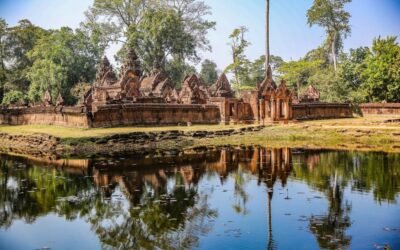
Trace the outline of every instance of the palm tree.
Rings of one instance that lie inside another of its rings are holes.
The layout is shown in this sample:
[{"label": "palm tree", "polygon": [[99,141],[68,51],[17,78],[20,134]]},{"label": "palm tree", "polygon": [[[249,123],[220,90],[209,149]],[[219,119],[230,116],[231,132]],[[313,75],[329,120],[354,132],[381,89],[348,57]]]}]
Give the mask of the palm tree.
[{"label": "palm tree", "polygon": [[265,65],[265,69],[266,75],[268,69],[270,56],[269,41],[269,0],[266,0],[266,48]]}]

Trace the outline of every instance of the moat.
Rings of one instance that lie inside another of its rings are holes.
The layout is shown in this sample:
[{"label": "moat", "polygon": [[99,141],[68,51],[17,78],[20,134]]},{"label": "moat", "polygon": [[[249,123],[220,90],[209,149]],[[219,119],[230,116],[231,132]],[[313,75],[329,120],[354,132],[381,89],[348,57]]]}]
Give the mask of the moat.
[{"label": "moat", "polygon": [[400,154],[389,153],[333,151],[322,150],[250,148],[230,149],[213,152],[157,158],[150,156],[121,156],[76,160],[47,164],[8,155],[0,155],[0,249],[239,249],[382,249],[388,245],[392,249],[400,249]]}]

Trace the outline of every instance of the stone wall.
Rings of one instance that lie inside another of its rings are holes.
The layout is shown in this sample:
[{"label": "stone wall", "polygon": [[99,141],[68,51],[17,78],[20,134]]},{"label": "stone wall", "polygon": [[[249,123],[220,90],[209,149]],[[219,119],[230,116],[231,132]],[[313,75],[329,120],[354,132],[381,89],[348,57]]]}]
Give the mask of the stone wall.
[{"label": "stone wall", "polygon": [[190,123],[195,124],[218,124],[220,121],[220,112],[218,107],[214,105],[192,105],[170,104],[142,104],[137,103],[133,104],[120,104],[99,106],[96,112],[95,111],[89,119],[90,127],[106,127],[132,125],[140,126],[155,125],[173,125]]},{"label": "stone wall", "polygon": [[361,111],[363,115],[375,115],[377,114],[382,115],[400,115],[400,103],[364,103],[359,106]]},{"label": "stone wall", "polygon": [[348,118],[353,117],[352,109],[350,104],[343,104],[337,103],[339,104],[329,103],[304,103],[300,104],[292,104],[293,112],[293,119],[302,120],[322,119],[341,118]]},{"label": "stone wall", "polygon": [[119,104],[99,106],[96,112],[88,112],[82,107],[34,107],[0,108],[0,124],[11,125],[28,125],[32,124],[41,125],[51,125],[88,128],[91,127],[107,127],[131,125],[141,126],[154,125],[174,125],[191,123],[194,124],[218,124],[220,121],[220,112],[218,107],[214,105],[188,105],[166,104],[134,103],[136,104]]},{"label": "stone wall", "polygon": [[246,103],[250,106],[247,108],[251,109],[249,111],[249,113],[257,123],[260,119],[259,108],[259,104],[258,91],[242,91],[240,94],[241,97],[244,103]]},{"label": "stone wall", "polygon": [[42,125],[52,125],[74,127],[82,127],[86,128],[89,127],[87,116],[82,107],[41,107],[30,107],[2,108],[0,110],[0,124],[15,125],[27,125],[31,124]]}]

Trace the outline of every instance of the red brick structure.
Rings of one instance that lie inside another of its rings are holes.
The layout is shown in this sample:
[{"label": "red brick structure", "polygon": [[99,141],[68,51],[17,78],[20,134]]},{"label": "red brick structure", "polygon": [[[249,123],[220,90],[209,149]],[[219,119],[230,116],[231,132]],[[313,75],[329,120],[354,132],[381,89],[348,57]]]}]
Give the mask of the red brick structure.
[{"label": "red brick structure", "polygon": [[262,83],[259,89],[259,120],[263,122],[267,122],[288,121],[292,119],[292,105],[293,93],[288,89],[284,80],[283,79],[278,87],[272,77],[272,71],[269,66],[266,77]]},{"label": "red brick structure", "polygon": [[359,106],[361,111],[363,115],[400,115],[400,103],[364,103]]},{"label": "red brick structure", "polygon": [[345,118],[349,118],[353,117],[352,108],[350,104],[340,103],[326,103],[313,102],[309,103],[301,103],[292,105],[293,119],[300,120],[309,120],[322,119]]},{"label": "red brick structure", "polygon": [[300,96],[300,103],[306,103],[315,102],[319,102],[320,98],[320,94],[318,90],[312,85],[309,85],[305,92]]},{"label": "red brick structure", "polygon": [[109,60],[105,56],[101,62],[92,87],[85,95],[81,105],[70,107],[63,106],[63,98],[59,95],[55,103],[52,102],[50,92],[46,92],[41,106],[27,107],[12,107],[4,106],[0,107],[0,124],[18,125],[23,124],[44,124],[77,127],[105,127],[133,125],[138,126],[174,125],[179,124],[221,124],[287,122],[293,119],[315,119],[345,117],[351,117],[351,106],[346,104],[333,104],[319,103],[319,92],[312,86],[301,96],[304,103],[293,105],[294,94],[287,87],[285,81],[281,81],[279,86],[273,81],[271,67],[263,82],[254,91],[243,91],[236,97],[225,74],[222,74],[214,84],[208,88],[201,78],[193,74],[185,78],[180,91],[176,90],[168,78],[162,72],[155,72],[148,76],[143,76],[137,55],[130,50],[117,78]]},{"label": "red brick structure", "polygon": [[209,99],[209,93],[203,81],[200,79],[194,74],[191,75],[186,77],[182,86],[182,88],[178,96],[178,102],[182,104],[206,104],[208,99]]}]

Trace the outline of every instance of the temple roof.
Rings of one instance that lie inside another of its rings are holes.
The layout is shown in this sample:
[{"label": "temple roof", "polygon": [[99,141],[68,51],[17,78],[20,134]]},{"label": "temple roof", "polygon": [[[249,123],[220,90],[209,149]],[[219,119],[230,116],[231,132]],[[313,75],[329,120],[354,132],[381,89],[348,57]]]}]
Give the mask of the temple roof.
[{"label": "temple roof", "polygon": [[308,101],[312,100],[315,101],[319,101],[320,97],[320,93],[319,92],[313,85],[309,85],[308,87],[302,95],[301,94],[300,100],[303,101]]},{"label": "temple roof", "polygon": [[144,78],[141,82],[140,88],[141,92],[151,92],[155,87],[161,80],[161,73],[157,73],[157,74],[152,75]]},{"label": "temple roof", "polygon": [[109,86],[114,84],[117,82],[117,78],[115,73],[114,72],[111,64],[106,56],[104,56],[100,64],[96,75],[95,86],[101,87],[104,86]]},{"label": "temple roof", "polygon": [[270,66],[269,65],[267,72],[267,74],[260,86],[260,93],[261,95],[265,95],[269,92],[276,89],[277,87],[277,86],[272,77],[272,70]]},{"label": "temple roof", "polygon": [[140,63],[140,62],[137,55],[133,49],[129,49],[125,59],[124,63],[121,68],[121,78],[125,76],[126,74],[130,72],[134,74],[135,75],[140,77],[142,74]]},{"label": "temple roof", "polygon": [[210,92],[213,97],[233,97],[233,95],[234,95],[230,85],[229,81],[224,73],[220,75],[220,76],[216,82],[215,84],[214,84],[209,88]]}]

